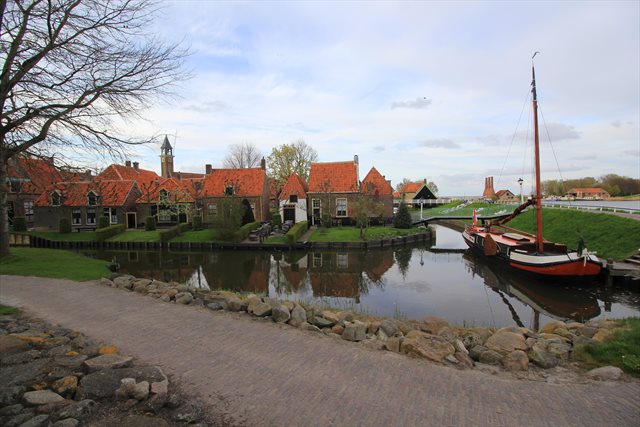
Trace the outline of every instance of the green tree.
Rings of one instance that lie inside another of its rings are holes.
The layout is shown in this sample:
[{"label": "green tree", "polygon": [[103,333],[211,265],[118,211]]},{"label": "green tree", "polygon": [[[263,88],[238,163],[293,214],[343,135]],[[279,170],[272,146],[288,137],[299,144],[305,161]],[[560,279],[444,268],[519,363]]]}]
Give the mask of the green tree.
[{"label": "green tree", "polygon": [[400,204],[399,210],[393,220],[394,227],[396,228],[407,229],[412,227],[412,219],[407,206],[404,204]]},{"label": "green tree", "polygon": [[370,219],[381,216],[384,210],[384,205],[370,196],[361,193],[352,207],[354,211],[356,223],[360,231],[360,239],[365,240],[366,236],[366,231],[370,224]]},{"label": "green tree", "polygon": [[245,198],[246,199],[242,199],[242,204],[243,212],[241,225],[244,225],[250,223],[255,222],[255,218],[250,204],[248,200]]},{"label": "green tree", "polygon": [[284,144],[278,147],[274,147],[271,153],[267,158],[267,170],[269,177],[275,180],[277,184],[278,191],[283,187],[291,173],[294,172],[304,180],[308,182],[311,163],[318,161],[318,155],[317,151],[302,139],[298,140],[289,144]]},{"label": "green tree", "polygon": [[243,215],[243,206],[240,200],[233,197],[229,196],[223,198],[218,201],[218,213],[213,222],[213,227],[217,229],[221,239],[225,241],[230,241],[234,240],[236,231],[241,227]]}]

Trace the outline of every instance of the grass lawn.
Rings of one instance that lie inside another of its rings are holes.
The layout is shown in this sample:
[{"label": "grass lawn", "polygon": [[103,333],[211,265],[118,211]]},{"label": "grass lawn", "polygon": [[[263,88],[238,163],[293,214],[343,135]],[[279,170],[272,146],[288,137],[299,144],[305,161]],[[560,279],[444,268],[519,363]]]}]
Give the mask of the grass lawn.
[{"label": "grass lawn", "polygon": [[7,306],[0,304],[0,315],[11,315],[16,314],[20,311],[18,309],[13,307]]},{"label": "grass lawn", "polygon": [[160,241],[160,235],[158,230],[151,231],[137,230],[128,230],[124,232],[107,239],[107,241],[126,242],[156,242]]},{"label": "grass lawn", "polygon": [[171,242],[187,242],[196,243],[211,242],[215,242],[219,241],[218,236],[217,230],[209,228],[209,229],[198,230],[196,231],[188,231],[181,233],[181,235],[171,240]]},{"label": "grass lawn", "polygon": [[[352,242],[361,241],[359,228],[355,227],[332,227],[330,228],[319,228],[310,236],[309,241],[316,242]],[[424,231],[424,228],[415,227],[410,229],[400,229],[389,227],[369,227],[366,232],[366,240],[379,240],[415,234]]]},{"label": "grass lawn", "polygon": [[110,274],[107,266],[110,262],[88,258],[70,251],[38,248],[11,248],[11,254],[7,257],[0,258],[0,274],[44,277],[61,278],[82,281],[97,279]]},{"label": "grass lawn", "polygon": [[96,241],[96,232],[82,232],[60,233],[56,231],[34,231],[27,234],[54,241]]},{"label": "grass lawn", "polygon": [[280,235],[282,236],[272,236],[268,237],[265,241],[265,243],[282,244],[288,244],[288,241],[285,235]]},{"label": "grass lawn", "polygon": [[583,346],[576,349],[576,357],[587,364],[599,366],[612,365],[617,366],[629,373],[640,377],[640,318],[634,317],[616,321],[620,329],[616,330],[612,339],[605,342]]},{"label": "grass lawn", "polygon": [[[518,205],[492,204],[480,202],[473,203],[461,208],[455,208],[462,203],[458,202],[453,202],[448,204],[428,209],[424,208],[423,211],[423,218],[427,218],[433,216],[467,216],[471,217],[475,208],[479,217],[487,216],[491,216],[500,212],[511,213]],[[419,220],[420,214],[420,208],[415,208],[410,210],[413,220]]]}]

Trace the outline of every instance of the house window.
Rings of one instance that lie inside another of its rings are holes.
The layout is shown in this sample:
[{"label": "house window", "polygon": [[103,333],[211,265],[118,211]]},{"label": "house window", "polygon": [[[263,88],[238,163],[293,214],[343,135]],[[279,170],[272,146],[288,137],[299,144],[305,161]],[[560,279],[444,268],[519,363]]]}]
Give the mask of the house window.
[{"label": "house window", "polygon": [[337,256],[337,267],[340,268],[348,268],[348,254],[344,253],[338,253]]},{"label": "house window", "polygon": [[72,212],[72,224],[75,225],[81,225],[82,223],[82,219],[81,210],[79,209],[73,209]]},{"label": "house window", "polygon": [[225,189],[225,195],[230,196],[232,196],[234,194],[234,190],[233,186],[226,186]]},{"label": "house window", "polygon": [[171,222],[171,211],[166,209],[162,209],[159,211],[158,218],[159,222]]},{"label": "house window", "polygon": [[61,204],[62,199],[61,195],[57,192],[53,192],[51,195],[51,205],[54,206],[60,206]]},{"label": "house window", "polygon": [[34,202],[32,201],[25,201],[24,204],[25,220],[28,222],[33,222],[34,210]]},{"label": "house window", "polygon": [[290,194],[289,201],[291,203],[297,203],[298,201],[298,196],[293,194],[291,196]]},{"label": "house window", "polygon": [[103,216],[104,216],[110,219],[110,223],[113,224],[117,224],[118,222],[117,214],[117,210],[114,206],[113,208],[104,208],[103,211]]},{"label": "house window", "polygon": [[322,254],[320,253],[313,253],[313,259],[312,264],[313,262],[313,267],[321,267],[322,265]]},{"label": "house window", "polygon": [[169,193],[167,190],[163,189],[159,191],[159,198],[161,203],[165,203],[168,201]]},{"label": "house window", "polygon": [[18,181],[11,180],[10,183],[10,192],[13,193],[19,193],[20,191],[20,182]]},{"label": "house window", "polygon": [[95,225],[96,223],[96,212],[95,208],[88,208],[86,212],[86,224],[91,225]]},{"label": "house window", "polygon": [[96,206],[98,203],[100,199],[92,190],[91,192],[89,192],[87,197],[88,199],[87,201],[89,206]]},{"label": "house window", "polygon": [[312,201],[312,205],[314,209],[320,209],[321,205],[320,203],[320,199],[313,199]]},{"label": "house window", "polygon": [[212,217],[218,216],[217,215],[217,205],[215,204],[208,204],[208,215]]},{"label": "house window", "polygon": [[347,199],[343,198],[339,199],[336,199],[336,216],[339,217],[346,217],[347,215]]}]

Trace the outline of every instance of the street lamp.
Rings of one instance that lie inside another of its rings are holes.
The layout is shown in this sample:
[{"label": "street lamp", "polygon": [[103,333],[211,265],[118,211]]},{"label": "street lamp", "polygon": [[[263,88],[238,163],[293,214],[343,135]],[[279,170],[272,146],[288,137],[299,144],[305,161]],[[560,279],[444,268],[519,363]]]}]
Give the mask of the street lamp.
[{"label": "street lamp", "polygon": [[522,205],[523,201],[523,189],[522,191],[523,179],[519,177],[518,182],[520,186],[520,202]]}]

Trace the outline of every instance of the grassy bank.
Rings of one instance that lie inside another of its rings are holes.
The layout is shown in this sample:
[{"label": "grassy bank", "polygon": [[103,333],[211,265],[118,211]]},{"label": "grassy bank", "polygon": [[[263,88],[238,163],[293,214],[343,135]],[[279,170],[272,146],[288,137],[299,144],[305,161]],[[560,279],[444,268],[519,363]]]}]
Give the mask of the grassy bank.
[{"label": "grassy bank", "polygon": [[613,333],[613,337],[605,342],[578,347],[576,350],[576,358],[585,363],[596,366],[613,365],[618,367],[635,376],[640,376],[640,317],[617,320],[616,323],[619,328]]},{"label": "grassy bank", "polygon": [[[309,241],[316,242],[355,242],[362,241],[359,228],[355,227],[333,227],[331,228],[319,228],[310,236]],[[379,240],[416,234],[424,231],[424,228],[415,227],[410,229],[400,229],[388,227],[369,227],[366,232],[366,236],[365,240]]]},{"label": "grassy bank", "polygon": [[86,232],[64,233],[60,233],[56,231],[33,231],[28,234],[49,240],[56,241],[96,241],[96,232]]},{"label": "grassy bank", "polygon": [[0,315],[13,315],[18,313],[19,311],[18,309],[13,307],[7,306],[0,304]]},{"label": "grassy bank", "polygon": [[111,274],[107,268],[108,262],[89,258],[69,251],[53,249],[31,248],[12,248],[10,256],[0,258],[0,274],[44,277],[61,278],[82,281],[97,279]]}]

